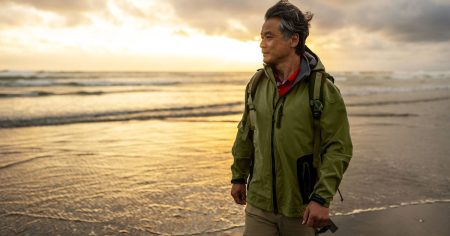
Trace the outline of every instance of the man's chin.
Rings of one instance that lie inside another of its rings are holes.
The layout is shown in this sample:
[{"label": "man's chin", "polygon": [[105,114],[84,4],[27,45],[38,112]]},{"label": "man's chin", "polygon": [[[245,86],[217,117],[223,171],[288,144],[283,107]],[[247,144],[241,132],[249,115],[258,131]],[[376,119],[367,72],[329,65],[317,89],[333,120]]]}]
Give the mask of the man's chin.
[{"label": "man's chin", "polygon": [[271,62],[271,61],[265,58],[263,58],[263,60],[264,64],[269,65],[273,64]]}]

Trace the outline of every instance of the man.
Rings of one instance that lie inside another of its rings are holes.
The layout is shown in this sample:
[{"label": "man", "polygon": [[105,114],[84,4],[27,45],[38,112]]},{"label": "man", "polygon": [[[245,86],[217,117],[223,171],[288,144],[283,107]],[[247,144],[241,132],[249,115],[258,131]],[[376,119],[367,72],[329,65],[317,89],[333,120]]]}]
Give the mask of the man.
[{"label": "man", "polygon": [[[311,13],[304,15],[297,7],[285,0],[277,3],[267,10],[261,32],[261,41],[260,45],[263,55],[264,69],[256,73],[246,88],[245,109],[232,150],[234,161],[231,167],[232,173],[232,185],[231,194],[237,204],[246,205],[245,228],[244,235],[254,236],[275,235],[315,235],[317,229],[329,225],[329,205],[335,194],[351,158],[352,148],[346,109],[339,91],[329,79],[323,79],[322,86],[310,87],[318,75],[327,75],[318,57],[303,44],[309,33],[309,22],[312,17]],[[318,104],[321,112],[312,111],[314,103],[310,97],[319,91],[324,102]],[[256,76],[260,79],[255,85]],[[314,143],[319,143],[315,150]]]}]

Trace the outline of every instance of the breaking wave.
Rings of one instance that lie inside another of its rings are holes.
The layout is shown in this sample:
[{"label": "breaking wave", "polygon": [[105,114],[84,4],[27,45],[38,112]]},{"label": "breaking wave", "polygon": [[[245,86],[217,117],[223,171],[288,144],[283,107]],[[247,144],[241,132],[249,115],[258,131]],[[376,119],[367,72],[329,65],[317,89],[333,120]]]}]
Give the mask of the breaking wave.
[{"label": "breaking wave", "polygon": [[234,102],[232,103],[213,104],[198,106],[187,106],[167,108],[147,109],[142,110],[122,111],[103,112],[82,114],[78,114],[58,116],[49,116],[33,118],[15,119],[0,119],[0,128],[24,127],[35,126],[62,125],[66,124],[81,123],[106,122],[115,121],[146,120],[176,118],[198,117],[219,116],[237,114],[242,113],[242,102]]}]

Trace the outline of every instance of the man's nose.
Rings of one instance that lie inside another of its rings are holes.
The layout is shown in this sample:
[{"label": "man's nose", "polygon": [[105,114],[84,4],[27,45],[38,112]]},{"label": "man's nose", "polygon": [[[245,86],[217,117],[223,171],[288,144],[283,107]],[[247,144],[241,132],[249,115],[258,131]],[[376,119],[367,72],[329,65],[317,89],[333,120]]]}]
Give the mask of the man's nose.
[{"label": "man's nose", "polygon": [[265,46],[264,40],[261,40],[260,43],[259,47],[260,45],[260,48],[264,48]]}]

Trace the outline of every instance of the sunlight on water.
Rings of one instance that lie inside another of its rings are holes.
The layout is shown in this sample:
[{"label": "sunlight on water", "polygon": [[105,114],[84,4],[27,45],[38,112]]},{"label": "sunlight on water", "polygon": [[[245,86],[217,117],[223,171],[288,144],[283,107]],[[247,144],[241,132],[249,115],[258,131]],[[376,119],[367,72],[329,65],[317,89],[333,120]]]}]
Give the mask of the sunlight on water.
[{"label": "sunlight on water", "polygon": [[[195,233],[229,228],[242,223],[241,208],[233,205],[228,195],[229,187],[229,166],[231,162],[229,152],[236,125],[231,123],[177,122],[162,122],[156,121],[148,123],[133,122],[120,124],[110,123],[91,125],[68,125],[63,130],[59,127],[27,128],[2,141],[2,151],[17,150],[24,148],[42,148],[27,162],[6,167],[1,170],[2,208],[3,213],[8,212],[6,219],[17,215],[28,216],[30,221],[42,218],[55,218],[63,220],[109,224],[148,232],[178,234]],[[29,142],[18,140],[27,137]]]}]

